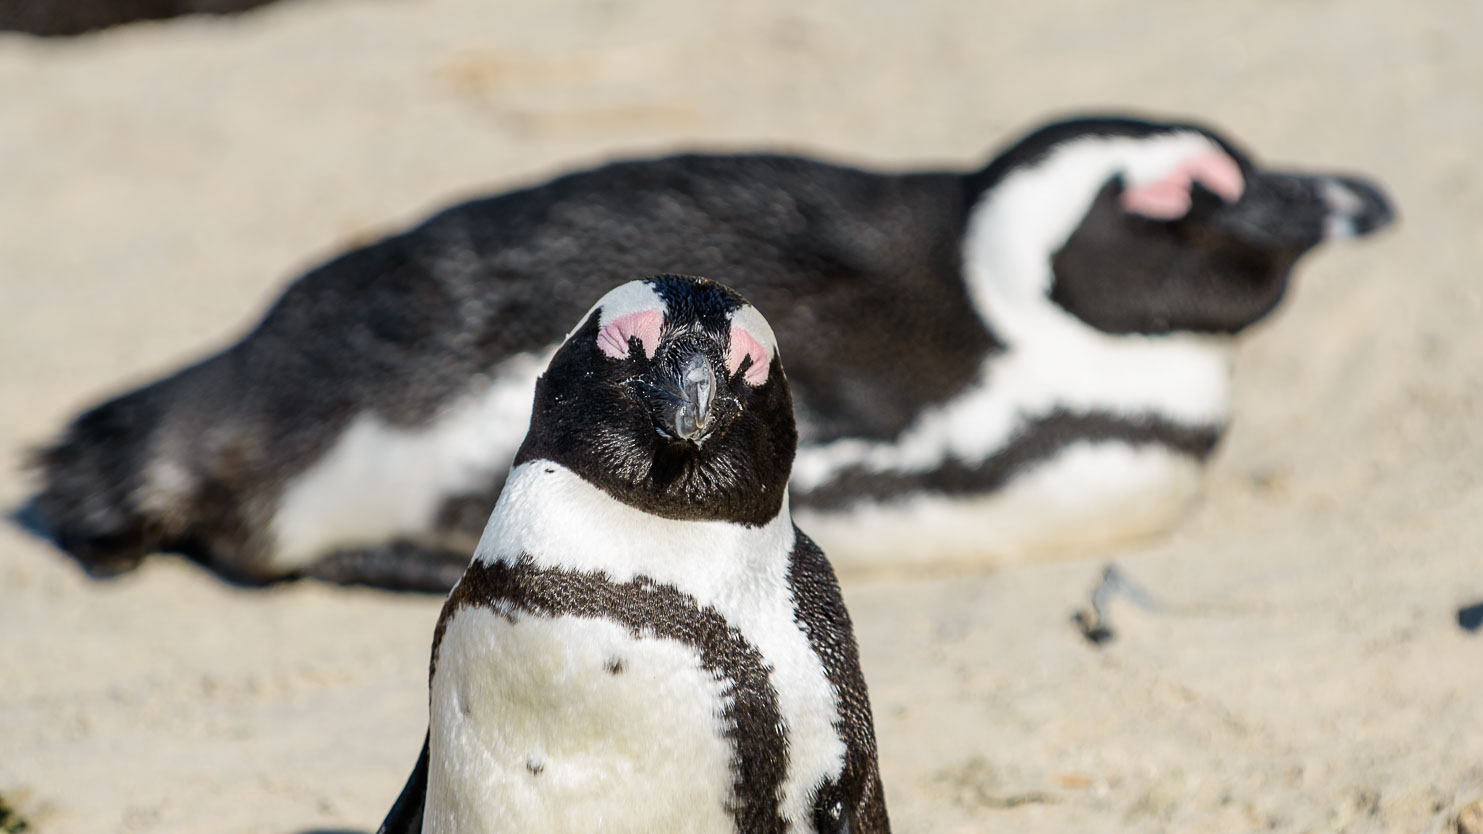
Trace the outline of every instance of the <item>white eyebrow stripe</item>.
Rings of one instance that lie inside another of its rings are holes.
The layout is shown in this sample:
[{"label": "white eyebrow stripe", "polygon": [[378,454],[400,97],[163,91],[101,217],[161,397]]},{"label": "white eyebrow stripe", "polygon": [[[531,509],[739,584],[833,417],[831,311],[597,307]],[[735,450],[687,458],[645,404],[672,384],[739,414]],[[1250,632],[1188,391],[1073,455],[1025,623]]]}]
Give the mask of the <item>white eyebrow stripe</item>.
[{"label": "white eyebrow stripe", "polygon": [[737,308],[731,315],[731,325],[740,327],[748,333],[762,345],[768,351],[767,361],[769,362],[778,355],[777,341],[774,332],[762,314],[748,303]]},{"label": "white eyebrow stripe", "polygon": [[668,316],[668,308],[661,296],[655,291],[648,281],[638,280],[625,283],[611,290],[603,296],[579,319],[572,331],[568,332],[563,340],[568,340],[595,312],[599,314],[599,329],[624,316],[645,312],[657,309],[667,320]]}]

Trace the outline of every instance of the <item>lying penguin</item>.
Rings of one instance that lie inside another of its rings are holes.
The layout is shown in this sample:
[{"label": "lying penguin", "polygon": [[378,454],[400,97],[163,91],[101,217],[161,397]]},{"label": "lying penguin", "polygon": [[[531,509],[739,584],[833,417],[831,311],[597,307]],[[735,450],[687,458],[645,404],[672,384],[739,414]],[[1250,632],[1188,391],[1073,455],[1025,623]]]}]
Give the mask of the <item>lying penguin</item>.
[{"label": "lying penguin", "polygon": [[1028,134],[976,172],[875,173],[792,156],[678,156],[613,164],[449,209],[411,230],[349,252],[297,279],[250,334],[215,356],[83,413],[39,459],[44,483],[26,516],[97,575],[123,571],[154,550],[179,550],[240,581],[300,576],[442,591],[456,580],[503,482],[529,412],[533,381],[587,300],[636,275],[683,271],[721,277],[770,311],[780,344],[789,350],[801,441],[792,488],[799,516],[844,569],[960,561],[991,565],[1059,549],[1086,548],[1160,531],[1181,516],[1228,418],[1231,338],[1278,305],[1297,259],[1322,240],[1370,234],[1393,217],[1381,191],[1361,178],[1271,171],[1207,128],[1119,118],[1059,121]]},{"label": "lying penguin", "polygon": [[266,4],[274,0],[64,0],[6,0],[0,3],[0,31],[12,31],[47,37],[70,36],[139,21],[167,19],[187,15],[231,15]]},{"label": "lying penguin", "polygon": [[711,281],[663,276],[625,284],[605,295],[567,338],[537,382],[530,427],[472,561],[444,606],[433,636],[429,736],[411,778],[380,830],[388,834],[503,831],[718,832],[886,832],[888,828],[869,704],[849,618],[828,561],[790,519],[787,482],[797,438],[789,389],[772,332],[763,317],[736,293]]}]

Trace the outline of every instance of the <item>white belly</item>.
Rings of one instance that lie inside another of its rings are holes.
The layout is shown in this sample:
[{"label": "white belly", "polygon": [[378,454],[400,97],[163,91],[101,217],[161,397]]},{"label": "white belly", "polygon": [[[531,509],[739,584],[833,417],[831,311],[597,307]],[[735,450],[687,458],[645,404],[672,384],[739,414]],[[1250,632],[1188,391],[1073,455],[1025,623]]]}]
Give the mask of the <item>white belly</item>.
[{"label": "white belly", "polygon": [[504,362],[486,390],[456,401],[427,426],[409,430],[389,425],[370,414],[359,415],[339,436],[329,450],[285,487],[271,524],[274,546],[272,565],[280,571],[300,570],[335,549],[378,544],[397,537],[426,538],[433,530],[435,518],[444,501],[457,495],[485,491],[511,462],[529,420],[535,380],[548,361],[548,355],[520,354]]},{"label": "white belly", "polygon": [[516,614],[514,622],[485,608],[463,608],[450,618],[439,648],[431,690],[430,764],[424,830],[432,834],[491,832],[732,832],[733,822],[725,807],[732,794],[731,747],[723,735],[727,685],[703,669],[696,651],[678,641],[635,636],[624,627],[606,620]]},{"label": "white belly", "polygon": [[955,566],[993,568],[1054,555],[1087,555],[1088,551],[1160,532],[1173,524],[1185,512],[1199,490],[1201,465],[1193,459],[1155,445],[1132,447],[1119,443],[1081,442],[1019,474],[1001,488],[985,495],[963,497],[923,494],[899,502],[860,505],[841,512],[819,512],[800,507],[794,514],[800,528],[816,540],[841,574],[902,573]]}]

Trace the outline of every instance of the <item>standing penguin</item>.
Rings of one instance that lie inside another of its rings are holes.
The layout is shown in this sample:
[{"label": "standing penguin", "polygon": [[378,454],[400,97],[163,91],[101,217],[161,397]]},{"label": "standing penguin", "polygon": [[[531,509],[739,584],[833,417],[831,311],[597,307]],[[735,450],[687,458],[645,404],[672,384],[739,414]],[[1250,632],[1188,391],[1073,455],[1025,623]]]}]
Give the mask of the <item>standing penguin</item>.
[{"label": "standing penguin", "polygon": [[44,482],[29,517],[96,574],[124,571],[154,549],[178,549],[235,578],[255,582],[296,575],[445,591],[456,579],[502,485],[529,414],[532,382],[572,321],[606,288],[640,275],[675,272],[723,275],[771,314],[781,344],[789,350],[801,441],[792,492],[803,520],[842,568],[966,561],[991,564],[1056,548],[1083,548],[1164,529],[1185,510],[1228,417],[1232,338],[1279,303],[1296,260],[1322,240],[1365,234],[1390,222],[1391,210],[1377,188],[1358,178],[1268,171],[1215,132],[1193,125],[1101,117],[1056,123],[1029,133],[977,172],[876,173],[790,156],[679,156],[618,163],[446,210],[415,229],[350,252],[297,280],[250,335],[218,355],[84,413],[40,459]]},{"label": "standing penguin", "polygon": [[502,831],[883,832],[889,828],[877,768],[871,713],[849,619],[829,562],[789,517],[787,482],[797,440],[791,398],[772,331],[761,315],[732,290],[704,279],[663,276],[620,286],[603,297],[562,344],[538,382],[528,432],[472,561],[444,606],[432,640],[429,737],[411,778],[381,829],[386,834]]}]

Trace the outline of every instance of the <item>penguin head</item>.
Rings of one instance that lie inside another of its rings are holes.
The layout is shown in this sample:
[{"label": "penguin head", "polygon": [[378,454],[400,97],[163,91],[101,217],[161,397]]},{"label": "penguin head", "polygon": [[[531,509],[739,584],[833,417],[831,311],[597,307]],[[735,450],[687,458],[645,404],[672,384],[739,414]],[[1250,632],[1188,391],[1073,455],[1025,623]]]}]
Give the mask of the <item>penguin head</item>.
[{"label": "penguin head", "polygon": [[1214,131],[1192,124],[1160,123],[1124,118],[1087,118],[1050,124],[1019,140],[970,180],[970,218],[966,257],[985,266],[987,291],[1024,304],[1046,299],[1097,330],[1113,334],[1187,332],[1234,334],[1263,317],[1282,299],[1295,260],[1323,240],[1366,235],[1389,224],[1395,215],[1379,187],[1358,177],[1270,171]]},{"label": "penguin head", "polygon": [[561,464],[622,502],[663,517],[690,520],[724,520],[760,526],[774,518],[781,509],[797,441],[791,396],[770,325],[744,298],[726,286],[701,278],[666,275],[624,284],[604,295],[568,336],[537,383],[531,427],[515,463],[544,458]]}]

